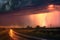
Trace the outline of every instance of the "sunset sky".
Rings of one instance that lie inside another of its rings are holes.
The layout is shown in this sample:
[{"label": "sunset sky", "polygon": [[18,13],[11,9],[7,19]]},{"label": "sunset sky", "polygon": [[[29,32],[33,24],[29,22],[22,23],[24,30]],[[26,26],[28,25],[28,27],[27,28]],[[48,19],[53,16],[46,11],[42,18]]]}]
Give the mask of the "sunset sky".
[{"label": "sunset sky", "polygon": [[[35,27],[37,25],[41,26],[42,28],[43,26],[50,27],[51,24],[53,26],[55,27],[55,26],[60,26],[60,5],[55,5],[55,4],[48,4],[44,6],[37,6],[37,7],[33,7],[30,9],[30,8],[25,8],[18,11],[14,11],[14,12],[8,12],[8,13],[0,13],[0,26],[11,26],[11,25],[17,25],[17,26],[24,27],[25,26],[26,27],[27,25]],[[30,6],[32,5],[29,3]],[[30,1],[31,2],[31,1]],[[40,5],[40,4],[39,5]]]},{"label": "sunset sky", "polygon": [[[2,15],[0,15],[0,25],[3,26],[9,26],[14,25],[25,26],[30,25],[28,26],[33,26],[33,27],[37,25],[40,25],[41,27],[44,26],[51,26],[49,25],[56,26],[60,26],[60,9],[59,11],[60,6],[58,5],[53,5],[52,8],[53,6],[52,10],[51,7],[49,7],[50,6],[52,5],[49,5],[48,8],[46,10],[50,11],[48,12],[42,13],[44,12],[40,13],[33,14],[27,15],[22,15],[22,16],[14,14],[15,15],[10,14],[6,15],[8,14]],[[54,6],[55,6],[56,7],[54,7]],[[18,14],[19,14],[19,13],[18,12]]]}]

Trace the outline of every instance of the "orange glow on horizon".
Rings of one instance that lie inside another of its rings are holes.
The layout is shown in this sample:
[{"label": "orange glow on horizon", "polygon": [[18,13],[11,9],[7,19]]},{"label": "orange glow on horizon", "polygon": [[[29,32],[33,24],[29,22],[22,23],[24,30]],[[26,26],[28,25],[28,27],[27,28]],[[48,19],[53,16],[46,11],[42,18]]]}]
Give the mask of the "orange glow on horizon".
[{"label": "orange glow on horizon", "polygon": [[59,16],[60,12],[58,11],[51,11],[53,12],[43,13],[38,14],[30,15],[30,19],[33,25],[34,26],[38,25],[42,27],[44,26],[49,27],[51,26],[49,25],[53,25],[50,27],[55,26],[59,26],[60,21],[59,23],[60,18],[59,20],[60,17]]},{"label": "orange glow on horizon", "polygon": [[[33,17],[35,17],[37,21],[36,20],[37,26],[39,24],[41,27],[46,26],[46,15],[48,14],[44,13],[46,14],[37,14]],[[37,22],[38,22],[39,23],[37,23]]]},{"label": "orange glow on horizon", "polygon": [[53,4],[49,5],[48,6],[48,10],[51,11],[55,10],[55,8]]},{"label": "orange glow on horizon", "polygon": [[[43,26],[47,26],[47,24],[46,24],[46,18],[48,14],[50,14],[50,12],[49,13],[34,14],[34,15],[30,15],[30,18],[32,22],[34,22],[32,23],[34,25],[36,26],[37,25],[41,26],[42,28]],[[33,23],[34,23],[34,24]]]}]

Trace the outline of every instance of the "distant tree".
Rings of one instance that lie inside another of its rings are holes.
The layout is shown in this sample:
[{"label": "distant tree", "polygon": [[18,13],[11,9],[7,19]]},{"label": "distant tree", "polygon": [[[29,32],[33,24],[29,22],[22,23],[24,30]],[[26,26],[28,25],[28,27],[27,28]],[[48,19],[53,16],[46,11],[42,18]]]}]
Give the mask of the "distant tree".
[{"label": "distant tree", "polygon": [[38,24],[35,29],[35,31],[39,31],[40,30],[40,26]]},{"label": "distant tree", "polygon": [[32,27],[28,25],[27,28],[29,29],[33,28]]},{"label": "distant tree", "polygon": [[38,25],[37,24],[36,29],[40,29],[40,26]]},{"label": "distant tree", "polygon": [[43,28],[46,28],[46,26],[43,26]]}]

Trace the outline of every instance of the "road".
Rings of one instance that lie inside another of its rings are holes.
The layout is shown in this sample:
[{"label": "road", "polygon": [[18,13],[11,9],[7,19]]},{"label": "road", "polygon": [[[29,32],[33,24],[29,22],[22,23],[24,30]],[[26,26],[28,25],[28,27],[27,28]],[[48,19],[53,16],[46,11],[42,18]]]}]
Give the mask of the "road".
[{"label": "road", "polygon": [[0,40],[46,40],[48,39],[39,38],[26,35],[16,32],[12,29],[3,29],[5,30],[0,29],[1,33],[0,31]]},{"label": "road", "polygon": [[17,34],[12,33],[14,32],[8,29],[4,30],[6,29],[2,30],[4,29],[0,29],[1,33],[0,31],[0,40],[28,40],[24,38],[16,35]]}]

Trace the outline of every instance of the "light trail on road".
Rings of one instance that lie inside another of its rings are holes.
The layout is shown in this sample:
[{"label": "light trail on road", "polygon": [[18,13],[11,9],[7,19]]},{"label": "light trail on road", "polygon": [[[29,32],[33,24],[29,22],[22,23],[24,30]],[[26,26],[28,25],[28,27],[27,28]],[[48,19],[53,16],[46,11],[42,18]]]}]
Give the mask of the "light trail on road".
[{"label": "light trail on road", "polygon": [[[12,29],[9,30],[9,35],[13,40],[17,40],[17,38]],[[11,39],[10,38],[10,40],[11,40]]]},{"label": "light trail on road", "polygon": [[48,39],[40,38],[36,37],[23,34],[20,33],[15,31],[12,29],[10,29],[9,34],[12,39],[10,40],[14,39],[12,40],[46,40]]},{"label": "light trail on road", "polygon": [[14,39],[12,40],[27,40],[25,38],[18,36],[20,34],[16,32],[12,29],[9,30],[9,36],[13,39],[10,39],[10,40]]}]

